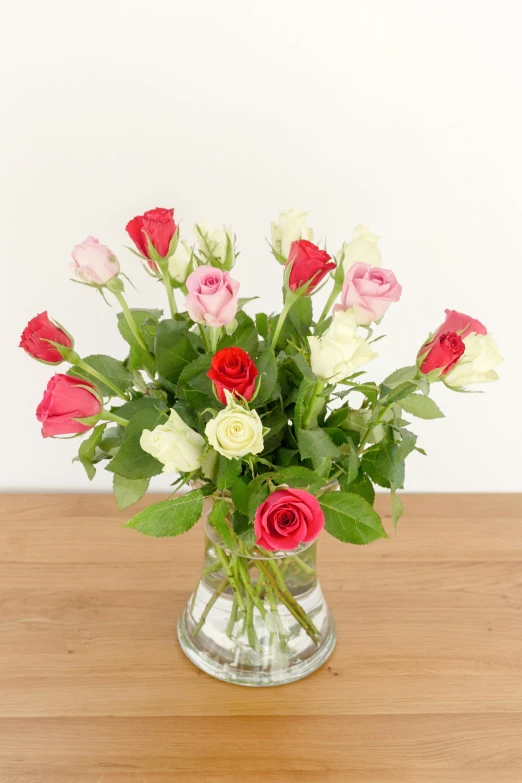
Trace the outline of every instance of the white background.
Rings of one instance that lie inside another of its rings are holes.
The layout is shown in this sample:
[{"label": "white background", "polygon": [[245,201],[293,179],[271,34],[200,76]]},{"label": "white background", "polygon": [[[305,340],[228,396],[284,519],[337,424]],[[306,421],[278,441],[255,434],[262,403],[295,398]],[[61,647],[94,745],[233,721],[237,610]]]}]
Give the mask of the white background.
[{"label": "white background", "polygon": [[270,255],[264,238],[276,213],[293,205],[308,209],[317,237],[327,237],[328,249],[335,253],[357,223],[365,223],[382,236],[383,265],[394,270],[404,289],[401,303],[392,307],[383,323],[388,338],[378,343],[381,356],[368,370],[377,381],[392,369],[411,363],[425,336],[440,323],[446,306],[480,318],[497,338],[505,359],[499,383],[483,387],[486,394],[458,395],[438,387],[433,394],[448,418],[415,425],[429,458],[414,455],[408,462],[407,488],[416,491],[520,491],[520,390],[522,386],[520,341],[522,172],[521,7],[517,2],[370,0],[266,0],[256,3],[234,0],[41,2],[20,0],[4,10],[1,58],[3,75],[2,162],[2,441],[2,489],[109,489],[111,476],[102,470],[91,485],[73,457],[80,441],[42,440],[34,412],[53,369],[34,362],[16,347],[27,320],[45,308],[74,334],[80,354],[104,352],[123,358],[124,344],[115,328],[115,314],[94,291],[69,283],[70,248],[91,233],[112,247],[141,293],[129,290],[130,305],[165,306],[162,289],[144,275],[137,259],[122,246],[128,243],[124,228],[129,218],[155,206],[174,206],[185,237],[198,217],[233,224],[242,253],[234,273],[242,284],[242,296],[262,295],[264,309],[279,309],[281,270]]}]

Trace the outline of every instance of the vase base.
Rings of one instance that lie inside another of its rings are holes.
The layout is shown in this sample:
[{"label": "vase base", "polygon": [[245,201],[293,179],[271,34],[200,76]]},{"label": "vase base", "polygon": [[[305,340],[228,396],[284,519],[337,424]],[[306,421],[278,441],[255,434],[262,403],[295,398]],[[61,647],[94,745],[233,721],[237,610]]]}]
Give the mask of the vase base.
[{"label": "vase base", "polygon": [[332,654],[336,641],[335,622],[329,611],[319,645],[306,657],[288,661],[286,666],[283,661],[273,661],[268,653],[255,665],[244,665],[239,654],[235,661],[225,660],[213,650],[197,644],[188,631],[192,625],[189,606],[187,606],[180,617],[177,626],[178,637],[181,648],[190,661],[207,674],[219,680],[234,684],[253,687],[268,687],[288,684],[306,677],[321,667]]}]

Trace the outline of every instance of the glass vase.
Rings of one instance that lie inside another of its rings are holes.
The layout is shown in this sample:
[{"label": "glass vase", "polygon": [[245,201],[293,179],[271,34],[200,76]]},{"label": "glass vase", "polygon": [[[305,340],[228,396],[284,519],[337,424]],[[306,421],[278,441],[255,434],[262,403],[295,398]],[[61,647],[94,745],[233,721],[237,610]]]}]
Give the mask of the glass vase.
[{"label": "glass vase", "polygon": [[309,675],[321,666],[332,653],[335,643],[335,624],[324,599],[316,572],[317,542],[302,545],[297,549],[287,552],[270,552],[246,544],[230,530],[226,543],[206,521],[204,561],[200,579],[178,622],[178,635],[181,647],[190,660],[203,671],[218,679],[231,683],[250,686],[268,686],[286,684]]}]

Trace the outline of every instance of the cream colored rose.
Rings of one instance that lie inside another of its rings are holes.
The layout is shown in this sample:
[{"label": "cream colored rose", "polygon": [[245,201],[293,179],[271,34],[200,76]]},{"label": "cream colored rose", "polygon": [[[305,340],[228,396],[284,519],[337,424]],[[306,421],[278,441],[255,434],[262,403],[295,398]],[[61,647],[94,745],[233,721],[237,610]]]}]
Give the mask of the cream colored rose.
[{"label": "cream colored rose", "polygon": [[310,227],[305,225],[308,212],[300,210],[296,208],[291,209],[280,213],[279,218],[279,223],[271,222],[271,243],[273,248],[278,254],[287,259],[292,242],[302,239],[313,241],[313,231]]},{"label": "cream colored rose", "polygon": [[248,454],[259,454],[264,448],[263,433],[263,425],[256,411],[250,411],[243,408],[229,392],[225,391],[227,402],[227,407],[219,412],[216,417],[208,421],[205,430],[209,443],[217,452],[230,459],[242,457]]},{"label": "cream colored rose", "polygon": [[190,472],[196,470],[200,467],[200,459],[205,447],[205,441],[203,437],[186,425],[175,410],[171,410],[169,420],[164,424],[159,425],[153,430],[143,430],[140,440],[141,448],[164,464],[163,472],[169,473]]},{"label": "cream colored rose", "polygon": [[472,333],[463,338],[465,351],[461,358],[456,365],[444,378],[445,383],[451,387],[460,388],[471,384],[492,382],[498,379],[498,373],[493,369],[504,361],[499,352],[497,344],[492,335],[488,334],[484,335]]},{"label": "cream colored rose", "polygon": [[376,356],[367,341],[357,335],[357,320],[353,310],[343,311],[339,310],[334,313],[332,324],[321,337],[309,337],[311,367],[316,376],[325,381],[336,383],[346,378],[356,370],[370,361]]},{"label": "cream colored rose", "polygon": [[175,253],[169,257],[168,268],[171,279],[181,284],[185,283],[191,258],[191,251],[186,241],[182,239],[178,244]]},{"label": "cream colored rose", "polygon": [[235,260],[234,243],[235,245],[235,236],[231,226],[222,229],[218,229],[209,221],[204,219],[199,221],[195,226],[195,230],[199,249],[203,257],[210,263],[217,261],[219,265],[228,270],[233,267]]},{"label": "cream colored rose", "polygon": [[344,243],[341,250],[339,257],[342,261],[342,266],[345,273],[355,262],[363,262],[374,266],[381,266],[382,262],[381,252],[377,246],[379,236],[373,233],[368,227],[361,225],[357,225],[354,229],[351,241]]}]

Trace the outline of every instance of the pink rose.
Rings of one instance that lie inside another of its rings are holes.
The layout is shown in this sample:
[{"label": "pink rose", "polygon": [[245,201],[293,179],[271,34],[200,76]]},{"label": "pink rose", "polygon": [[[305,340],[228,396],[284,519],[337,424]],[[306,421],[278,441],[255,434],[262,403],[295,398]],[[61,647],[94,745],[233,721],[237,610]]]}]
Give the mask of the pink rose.
[{"label": "pink rose", "polygon": [[[80,433],[89,430],[92,426],[73,420],[96,415],[101,412],[102,406],[96,394],[95,387],[87,381],[63,374],[56,374],[49,381],[44,396],[37,409],[36,414],[38,421],[42,423],[42,437]],[[92,393],[88,388],[92,388]]]},{"label": "pink rose", "polygon": [[282,550],[287,551],[295,548],[303,542],[311,542],[317,538],[323,529],[325,520],[317,498],[302,489],[276,489],[258,508],[255,516],[254,525],[257,541],[257,545],[271,551]]},{"label": "pink rose", "polygon": [[368,324],[373,321],[381,319],[389,307],[391,303],[399,301],[402,291],[402,287],[397,281],[392,271],[372,266],[364,262],[357,262],[350,267],[345,275],[341,297],[341,304],[335,306],[334,310],[347,310],[353,308],[358,324]]},{"label": "pink rose", "polygon": [[38,360],[50,364],[60,364],[63,360],[62,355],[49,341],[62,345],[68,348],[73,347],[70,337],[60,328],[50,320],[46,311],[30,320],[23,332],[19,346],[23,348],[29,355]]},{"label": "pink rose", "polygon": [[239,283],[231,278],[228,273],[208,265],[199,267],[187,277],[186,284],[189,292],[186,298],[185,304],[190,316],[195,322],[214,327],[226,326],[234,320],[238,307],[238,299]]},{"label": "pink rose", "polygon": [[85,241],[75,247],[72,252],[73,263],[69,265],[73,272],[79,280],[90,285],[103,286],[120,273],[120,266],[117,258],[107,246],[100,244],[98,240],[90,235]]},{"label": "pink rose", "polygon": [[446,318],[444,323],[438,328],[433,337],[432,340],[447,332],[456,332],[462,339],[472,333],[486,335],[487,331],[486,327],[478,320],[454,310],[445,309]]}]

